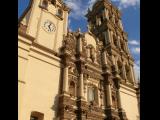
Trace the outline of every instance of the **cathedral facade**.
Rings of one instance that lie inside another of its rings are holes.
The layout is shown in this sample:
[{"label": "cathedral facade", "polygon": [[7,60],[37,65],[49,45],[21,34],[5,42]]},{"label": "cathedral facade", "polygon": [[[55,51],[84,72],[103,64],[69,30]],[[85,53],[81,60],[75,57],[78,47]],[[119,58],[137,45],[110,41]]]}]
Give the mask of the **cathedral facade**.
[{"label": "cathedral facade", "polygon": [[113,6],[109,0],[97,0],[93,6],[92,10],[88,9],[86,16],[88,23],[88,32],[82,33],[80,29],[74,32],[68,31],[68,17],[70,10],[64,3],[63,0],[30,0],[29,5],[19,20],[18,29],[18,119],[21,120],[139,120],[139,97],[140,93],[139,88],[136,83],[133,66],[134,64],[134,60],[131,55],[128,46],[128,42],[127,33],[123,31],[123,26],[121,20],[121,12],[114,6]]}]

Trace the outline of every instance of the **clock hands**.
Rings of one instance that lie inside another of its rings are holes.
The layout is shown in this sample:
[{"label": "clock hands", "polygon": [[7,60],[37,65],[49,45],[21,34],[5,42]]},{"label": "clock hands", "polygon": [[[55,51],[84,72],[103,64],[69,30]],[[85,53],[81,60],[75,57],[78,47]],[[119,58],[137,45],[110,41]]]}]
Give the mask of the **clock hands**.
[{"label": "clock hands", "polygon": [[44,24],[44,29],[48,32],[50,32],[55,31],[55,26],[52,22],[48,21],[47,20]]},{"label": "clock hands", "polygon": [[51,32],[51,27],[52,23],[51,22],[49,26],[48,26]]}]

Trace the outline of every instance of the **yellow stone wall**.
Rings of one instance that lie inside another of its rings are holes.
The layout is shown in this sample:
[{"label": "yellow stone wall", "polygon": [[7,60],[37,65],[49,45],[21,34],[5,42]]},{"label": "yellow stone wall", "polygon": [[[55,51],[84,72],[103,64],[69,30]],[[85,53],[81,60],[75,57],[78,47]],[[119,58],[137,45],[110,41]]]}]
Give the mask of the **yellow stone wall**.
[{"label": "yellow stone wall", "polygon": [[[55,113],[57,105],[57,96],[59,88],[60,70],[60,59],[54,56],[54,55],[44,51],[36,46],[37,45],[31,45],[33,44],[27,45],[30,43],[25,43],[19,40],[19,44],[18,55],[19,55],[18,60],[18,74],[18,81],[19,79],[18,86],[18,106],[19,120],[28,120],[30,119],[30,115],[32,111],[36,111],[44,113],[44,119],[49,120],[53,119],[54,118],[56,113]],[[20,35],[18,39],[22,38]],[[24,48],[22,50],[21,46],[22,47]],[[29,48],[29,50],[26,49]],[[22,39],[25,40],[27,39]],[[51,108],[53,107],[54,109]]]},{"label": "yellow stone wall", "polygon": [[120,85],[122,86],[120,89],[121,101],[122,107],[125,111],[128,119],[131,120],[139,120],[138,118],[139,114],[138,109],[138,104],[137,97],[135,91],[136,90],[132,90],[128,88],[123,86],[124,85]]}]

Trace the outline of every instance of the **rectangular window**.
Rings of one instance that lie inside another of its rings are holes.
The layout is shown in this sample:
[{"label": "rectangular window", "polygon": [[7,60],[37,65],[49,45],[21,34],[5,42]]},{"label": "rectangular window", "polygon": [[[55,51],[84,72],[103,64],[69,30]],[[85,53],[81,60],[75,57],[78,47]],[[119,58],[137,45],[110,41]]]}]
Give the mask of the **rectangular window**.
[{"label": "rectangular window", "polygon": [[44,116],[44,114],[36,111],[32,111],[34,112],[31,112],[30,120],[43,120]]},{"label": "rectangular window", "polygon": [[94,101],[96,96],[94,95],[96,95],[95,90],[95,88],[89,87],[88,88],[88,100],[89,102]]}]

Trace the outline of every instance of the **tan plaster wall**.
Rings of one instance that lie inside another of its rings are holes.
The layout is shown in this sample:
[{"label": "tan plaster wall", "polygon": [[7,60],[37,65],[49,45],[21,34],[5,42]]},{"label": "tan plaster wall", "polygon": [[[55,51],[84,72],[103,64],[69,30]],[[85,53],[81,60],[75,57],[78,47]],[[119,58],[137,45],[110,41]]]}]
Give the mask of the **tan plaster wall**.
[{"label": "tan plaster wall", "polygon": [[138,109],[138,104],[137,100],[136,93],[134,93],[123,88],[120,88],[120,92],[121,98],[122,108],[124,109],[129,120],[138,120],[137,116],[138,117],[139,116]]},{"label": "tan plaster wall", "polygon": [[[29,120],[30,118],[30,114],[32,111],[36,111],[44,113],[44,119],[49,120],[53,120],[54,116],[55,117],[56,113],[55,113],[57,105],[57,96],[59,88],[60,66],[60,59],[54,56],[54,55],[47,52],[43,51],[44,50],[36,47],[37,46],[32,46],[31,42],[29,45],[29,39],[27,44],[27,39],[20,36],[19,35],[19,40],[18,47],[19,45],[18,53],[19,57],[18,58],[18,81],[19,79],[18,86],[18,119],[21,120]],[[20,41],[23,40],[23,42]],[[51,108],[53,107],[54,109]]]}]

